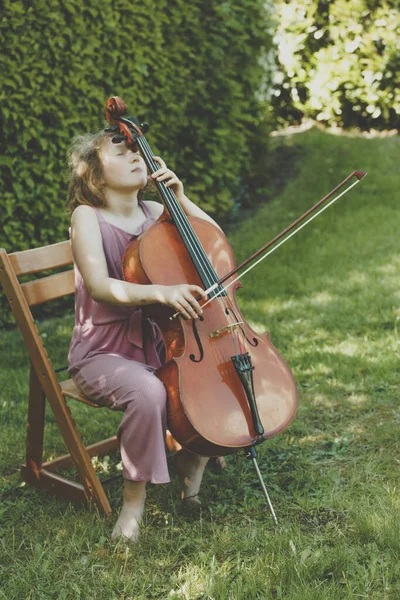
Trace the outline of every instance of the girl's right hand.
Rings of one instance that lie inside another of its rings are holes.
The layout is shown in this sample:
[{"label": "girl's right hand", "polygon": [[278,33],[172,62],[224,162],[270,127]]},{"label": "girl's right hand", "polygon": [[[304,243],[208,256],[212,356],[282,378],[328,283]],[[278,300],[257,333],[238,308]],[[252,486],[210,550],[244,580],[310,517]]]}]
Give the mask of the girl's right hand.
[{"label": "girl's right hand", "polygon": [[183,285],[169,286],[160,286],[161,298],[160,300],[162,304],[165,304],[173,308],[186,319],[196,319],[204,313],[200,305],[196,299],[199,295],[206,300],[207,296],[202,288],[196,285],[182,284]]}]

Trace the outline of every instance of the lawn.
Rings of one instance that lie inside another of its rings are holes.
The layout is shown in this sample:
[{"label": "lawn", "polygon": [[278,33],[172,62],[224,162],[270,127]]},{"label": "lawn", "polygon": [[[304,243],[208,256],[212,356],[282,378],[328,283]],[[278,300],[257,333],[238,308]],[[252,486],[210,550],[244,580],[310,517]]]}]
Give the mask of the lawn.
[{"label": "lawn", "polygon": [[[24,458],[29,363],[22,339],[16,330],[2,332],[0,343],[0,497],[0,597],[9,600],[148,600],[152,599],[189,600],[318,600],[398,600],[400,596],[399,386],[400,300],[399,208],[398,173],[400,142],[398,137],[370,138],[313,130],[272,139],[269,163],[264,165],[281,184],[276,197],[240,214],[228,233],[238,261],[243,260],[299,216],[354,169],[369,172],[362,182],[245,277],[238,298],[243,313],[257,331],[270,331],[271,339],[291,367],[299,388],[299,408],[296,419],[285,432],[259,447],[259,461],[280,525],[275,529],[251,465],[241,453],[228,458],[228,469],[220,473],[207,469],[202,494],[204,508],[198,516],[185,512],[179,504],[177,477],[170,485],[150,486],[141,541],[136,545],[110,542],[113,521],[102,519],[94,507],[89,510],[48,496],[21,483],[18,469]],[[114,434],[120,415],[72,404],[73,414],[87,444]],[[55,367],[64,364],[74,318],[71,314],[39,323]],[[46,418],[46,460],[65,450],[49,409]],[[117,479],[107,487],[114,511],[120,509],[122,481]],[[119,473],[118,457],[96,461],[99,474]]]}]

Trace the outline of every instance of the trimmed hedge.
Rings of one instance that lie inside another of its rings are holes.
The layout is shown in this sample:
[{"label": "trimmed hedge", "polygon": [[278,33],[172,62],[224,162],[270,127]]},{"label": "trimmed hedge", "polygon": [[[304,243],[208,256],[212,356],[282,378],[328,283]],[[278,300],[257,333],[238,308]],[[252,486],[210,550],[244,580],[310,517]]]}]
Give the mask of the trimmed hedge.
[{"label": "trimmed hedge", "polygon": [[304,116],[331,125],[335,123],[343,127],[359,127],[363,129],[385,129],[400,128],[400,16],[398,0],[294,0],[290,2],[279,0],[277,7],[279,26],[276,39],[279,49],[281,68],[275,75],[276,90],[273,102],[277,119],[281,126],[300,122]]},{"label": "trimmed hedge", "polygon": [[[272,44],[267,6],[263,0],[209,0],[190,2],[112,0],[61,0],[4,0],[0,25],[3,47],[0,65],[2,76],[0,115],[1,138],[0,178],[1,184],[0,217],[2,225],[0,244],[11,252],[63,240],[68,236],[69,218],[65,211],[66,151],[73,135],[103,128],[105,101],[112,95],[122,96],[131,114],[150,123],[149,143],[183,179],[188,196],[210,213],[223,214],[230,210],[250,171],[255,152],[266,149],[268,125],[260,92],[269,76],[263,64]],[[10,311],[4,308],[0,316],[0,326],[13,321]]]}]

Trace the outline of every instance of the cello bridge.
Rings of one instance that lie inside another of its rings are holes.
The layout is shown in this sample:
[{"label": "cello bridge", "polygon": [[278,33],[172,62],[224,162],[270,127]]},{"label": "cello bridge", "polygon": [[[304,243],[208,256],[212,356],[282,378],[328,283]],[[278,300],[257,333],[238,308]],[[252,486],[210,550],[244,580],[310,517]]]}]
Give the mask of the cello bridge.
[{"label": "cello bridge", "polygon": [[240,327],[245,323],[243,322],[237,322],[225,326],[215,331],[210,333],[209,336],[210,338],[214,338],[218,336],[223,333],[230,332],[234,331]]}]

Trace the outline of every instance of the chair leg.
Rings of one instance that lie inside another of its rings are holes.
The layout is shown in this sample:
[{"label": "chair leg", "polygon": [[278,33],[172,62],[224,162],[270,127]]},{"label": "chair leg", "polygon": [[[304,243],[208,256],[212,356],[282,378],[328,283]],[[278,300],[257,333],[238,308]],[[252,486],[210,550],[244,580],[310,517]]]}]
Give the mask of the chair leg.
[{"label": "chair leg", "polygon": [[67,497],[72,500],[88,502],[94,501],[103,515],[110,516],[112,512],[107,495],[97,476],[85,447],[80,437],[68,406],[62,397],[63,406],[49,399],[57,422],[73,462],[77,470],[82,485],[77,484],[62,477],[54,475],[42,467],[45,405],[45,393],[35,370],[31,365],[27,436],[26,464],[22,465],[21,470],[22,478],[28,483],[39,489],[43,489],[60,497]]},{"label": "chair leg", "polygon": [[64,409],[62,412],[56,411],[55,416],[67,447],[69,451],[79,475],[81,481],[84,487],[87,499],[96,503],[100,511],[107,516],[111,516],[112,512],[108,498],[91,462],[87,451],[81,439],[77,429],[69,407],[63,397]]},{"label": "chair leg", "polygon": [[31,363],[28,414],[26,448],[26,469],[31,471],[34,477],[38,477],[42,464],[44,430],[45,408],[45,395],[32,365]]}]

